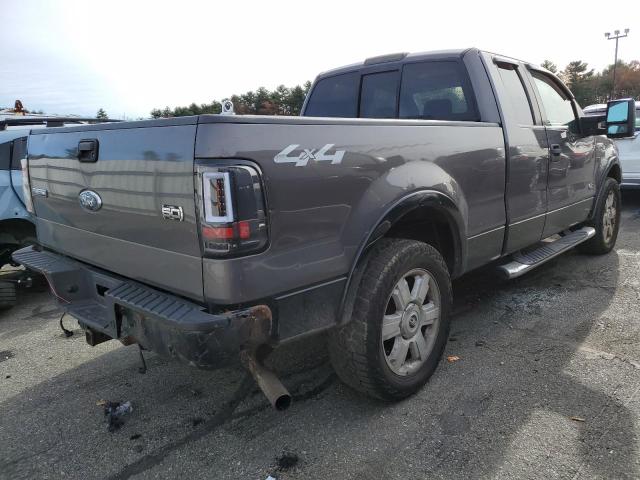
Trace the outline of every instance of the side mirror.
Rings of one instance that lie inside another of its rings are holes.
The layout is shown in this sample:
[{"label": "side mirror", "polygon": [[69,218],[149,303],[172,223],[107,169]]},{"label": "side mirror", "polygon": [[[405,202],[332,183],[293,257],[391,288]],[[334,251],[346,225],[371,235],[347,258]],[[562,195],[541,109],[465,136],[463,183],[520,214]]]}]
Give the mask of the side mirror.
[{"label": "side mirror", "polygon": [[635,103],[634,99],[629,98],[627,99],[614,100],[607,103],[606,124],[607,137],[612,138],[622,138],[634,136],[635,128]]}]

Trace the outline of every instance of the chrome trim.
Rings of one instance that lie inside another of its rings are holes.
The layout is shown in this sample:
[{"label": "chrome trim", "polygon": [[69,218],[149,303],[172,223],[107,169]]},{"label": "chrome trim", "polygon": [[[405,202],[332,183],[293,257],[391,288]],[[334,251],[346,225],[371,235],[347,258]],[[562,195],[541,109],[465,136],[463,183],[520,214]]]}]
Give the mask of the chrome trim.
[{"label": "chrome trim", "polygon": [[596,232],[593,227],[584,227],[574,232],[584,232],[586,235],[575,242],[568,245],[552,254],[545,257],[544,259],[532,264],[525,264],[514,260],[498,267],[498,269],[506,278],[511,279],[516,278],[541,265],[576,246],[586,241],[594,236]]}]

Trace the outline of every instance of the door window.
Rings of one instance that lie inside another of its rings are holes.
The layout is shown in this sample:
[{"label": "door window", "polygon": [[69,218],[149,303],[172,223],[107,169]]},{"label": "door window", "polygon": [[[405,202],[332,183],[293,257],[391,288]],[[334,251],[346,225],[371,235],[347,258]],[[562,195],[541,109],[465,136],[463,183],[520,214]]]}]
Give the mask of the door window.
[{"label": "door window", "polygon": [[498,64],[498,70],[513,112],[516,120],[519,125],[534,125],[534,120],[529,99],[519,74],[517,70],[517,66],[509,63]]},{"label": "door window", "polygon": [[545,126],[571,126],[575,124],[575,115],[571,101],[557,84],[549,78],[544,75],[537,72],[531,72],[536,87],[540,95],[546,116]]}]

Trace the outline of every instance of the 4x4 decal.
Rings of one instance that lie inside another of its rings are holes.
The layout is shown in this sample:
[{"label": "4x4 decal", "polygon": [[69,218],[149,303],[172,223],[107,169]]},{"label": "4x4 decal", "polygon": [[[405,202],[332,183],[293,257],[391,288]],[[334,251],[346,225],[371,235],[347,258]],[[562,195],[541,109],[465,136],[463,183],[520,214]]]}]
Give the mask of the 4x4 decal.
[{"label": "4x4 decal", "polygon": [[327,154],[328,150],[334,147],[334,144],[327,144],[319,149],[303,149],[298,155],[288,156],[301,145],[298,144],[293,144],[286,147],[274,157],[274,163],[295,163],[296,166],[306,166],[310,160],[315,160],[316,162],[325,161],[331,161],[331,164],[340,164],[345,153],[345,150],[337,150],[332,154]]}]

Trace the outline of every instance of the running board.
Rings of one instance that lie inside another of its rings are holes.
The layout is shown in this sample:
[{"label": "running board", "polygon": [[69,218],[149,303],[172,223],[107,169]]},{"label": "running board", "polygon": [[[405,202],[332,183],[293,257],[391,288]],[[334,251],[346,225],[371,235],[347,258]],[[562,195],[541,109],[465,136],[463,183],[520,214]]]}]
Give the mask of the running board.
[{"label": "running board", "polygon": [[567,234],[554,241],[543,242],[540,246],[535,249],[525,253],[521,251],[512,255],[512,261],[498,267],[498,271],[508,279],[516,278],[539,266],[572,248],[586,241],[595,235],[595,229],[591,227],[585,227]]}]

